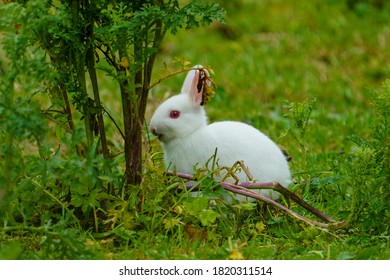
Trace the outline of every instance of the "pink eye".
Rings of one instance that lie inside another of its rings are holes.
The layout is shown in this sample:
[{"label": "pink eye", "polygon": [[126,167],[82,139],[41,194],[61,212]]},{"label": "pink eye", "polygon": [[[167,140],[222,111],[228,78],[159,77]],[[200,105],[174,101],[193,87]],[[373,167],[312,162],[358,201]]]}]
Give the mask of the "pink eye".
[{"label": "pink eye", "polygon": [[173,111],[170,111],[169,117],[173,119],[176,119],[180,117],[180,112],[176,110],[171,110]]}]

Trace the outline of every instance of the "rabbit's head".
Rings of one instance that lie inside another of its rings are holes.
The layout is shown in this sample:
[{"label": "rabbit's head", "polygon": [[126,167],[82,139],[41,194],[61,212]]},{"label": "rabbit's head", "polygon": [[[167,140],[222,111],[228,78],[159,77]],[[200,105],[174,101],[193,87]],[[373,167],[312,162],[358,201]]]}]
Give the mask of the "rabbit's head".
[{"label": "rabbit's head", "polygon": [[[168,99],[158,107],[151,118],[150,127],[151,132],[157,136],[162,143],[167,143],[175,139],[187,137],[201,128],[207,125],[207,119],[205,111],[201,105],[203,88],[198,86],[199,79],[203,72],[196,69],[189,71],[181,89],[181,93]],[[199,69],[200,65],[193,68]]]}]

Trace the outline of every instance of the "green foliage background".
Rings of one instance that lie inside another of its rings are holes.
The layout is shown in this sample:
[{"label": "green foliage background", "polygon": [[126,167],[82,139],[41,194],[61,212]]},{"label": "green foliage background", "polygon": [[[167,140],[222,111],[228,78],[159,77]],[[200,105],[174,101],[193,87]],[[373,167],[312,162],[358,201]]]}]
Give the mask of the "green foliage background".
[{"label": "green foliage background", "polygon": [[[168,34],[159,50],[152,80],[157,80],[164,76],[167,66],[184,59],[195,64],[211,65],[217,87],[216,94],[207,106],[210,121],[229,119],[247,122],[266,133],[286,150],[292,158],[290,164],[295,183],[290,188],[311,204],[335,219],[348,221],[346,228],[328,231],[302,224],[265,205],[224,203],[213,196],[192,198],[186,193],[176,193],[179,180],[165,177],[161,151],[158,141],[145,132],[144,177],[141,186],[131,189],[128,195],[109,196],[103,189],[109,184],[120,187],[124,170],[123,143],[115,124],[105,115],[111,158],[107,160],[97,152],[97,142],[81,158],[73,148],[86,141],[80,113],[75,112],[76,130],[71,134],[64,128],[66,118],[48,113],[54,99],[47,96],[45,87],[39,82],[55,80],[57,74],[45,60],[45,54],[32,48],[26,53],[11,52],[19,47],[10,41],[1,47],[15,56],[6,58],[1,53],[0,110],[0,186],[8,186],[0,189],[0,214],[2,225],[0,236],[0,257],[6,259],[298,259],[390,259],[389,232],[390,217],[389,202],[390,147],[389,140],[390,89],[389,24],[390,5],[384,1],[270,1],[236,0],[219,2],[227,11],[227,25],[214,23],[209,27]],[[102,103],[119,126],[123,125],[118,84],[104,71],[105,63],[100,61],[99,81],[101,86]],[[178,91],[185,74],[167,79],[152,89],[147,108],[147,120],[162,100]],[[6,74],[11,67],[10,60],[14,68],[26,71],[16,78]],[[206,189],[215,183],[206,177],[202,183]],[[14,20],[8,16],[9,22],[1,22],[1,26],[12,25]],[[304,215],[310,214],[292,205],[292,209]],[[15,44],[28,43],[15,40]]]}]

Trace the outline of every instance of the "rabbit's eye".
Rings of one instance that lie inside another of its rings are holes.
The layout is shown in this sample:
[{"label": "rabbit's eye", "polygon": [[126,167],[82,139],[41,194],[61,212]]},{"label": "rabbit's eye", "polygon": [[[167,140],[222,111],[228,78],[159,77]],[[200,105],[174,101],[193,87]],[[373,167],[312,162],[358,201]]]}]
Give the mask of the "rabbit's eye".
[{"label": "rabbit's eye", "polygon": [[176,110],[172,110],[169,115],[171,117],[169,118],[175,119],[179,118],[180,114],[180,112]]}]

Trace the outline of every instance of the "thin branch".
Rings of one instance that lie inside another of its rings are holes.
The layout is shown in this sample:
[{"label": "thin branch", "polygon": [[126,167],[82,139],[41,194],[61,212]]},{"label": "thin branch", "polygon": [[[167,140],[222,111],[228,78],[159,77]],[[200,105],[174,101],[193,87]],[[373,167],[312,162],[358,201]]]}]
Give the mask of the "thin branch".
[{"label": "thin branch", "polygon": [[226,183],[222,182],[220,184],[227,190],[237,194],[239,194],[259,200],[276,207],[284,211],[288,214],[294,217],[307,223],[312,224],[319,227],[328,228],[329,224],[318,222],[305,217],[280,204],[277,202],[263,195],[254,192],[244,188],[242,189],[233,187]]},{"label": "thin branch", "polygon": [[[256,199],[264,202],[280,209],[289,215],[300,220],[312,225],[324,228],[329,228],[333,229],[343,227],[346,223],[336,221],[310,205],[298,196],[276,182],[256,183],[245,183],[235,184],[224,182],[217,182],[226,190],[238,194]],[[261,194],[254,192],[253,189],[271,189],[279,192],[283,195],[291,199],[318,217],[326,221],[327,223],[319,222],[305,217],[299,214],[275,201]],[[195,181],[198,179],[191,175],[183,173],[176,173],[172,171],[167,171],[167,175],[172,176],[176,176],[183,179]],[[193,191],[197,191],[198,189],[195,183],[186,183],[186,189]]]},{"label": "thin branch", "polygon": [[59,90],[62,94],[63,99],[65,104],[64,112],[67,116],[68,123],[69,127],[72,132],[76,129],[75,128],[72,115],[70,104],[68,96],[66,89],[63,85],[59,85]]},{"label": "thin branch", "polygon": [[277,182],[255,183],[248,182],[244,182],[239,184],[239,185],[248,189],[271,189],[277,191],[286,197],[290,198],[291,199],[318,217],[328,222],[332,223],[336,222],[335,220],[321,212],[317,209],[309,204],[297,195],[281,185]]},{"label": "thin branch", "polygon": [[[92,47],[91,45],[87,51],[86,63],[92,85],[92,89],[94,97],[94,101],[97,107],[101,108],[102,107],[100,99],[100,93],[99,93],[97,77],[95,66],[95,56]],[[101,143],[103,155],[105,159],[108,159],[110,156],[108,147],[106,134],[103,116],[101,111],[97,115],[98,127],[101,140]]]},{"label": "thin branch", "polygon": [[149,86],[149,90],[161,83],[161,82],[166,80],[173,76],[192,70],[192,68],[187,69],[183,68],[184,69],[181,69],[177,71],[169,73],[168,75],[161,78],[155,82],[153,83]]},{"label": "thin branch", "polygon": [[104,51],[102,45],[96,45],[96,48],[100,50],[104,55],[104,56],[109,64],[114,67],[117,72],[119,72],[121,70],[119,64],[120,63],[115,61],[115,56],[111,56],[112,52],[113,52],[109,46],[105,45],[104,46],[108,49]]},{"label": "thin branch", "polygon": [[125,136],[123,132],[115,120],[109,112],[103,107],[102,106],[103,110],[114,124],[116,128],[117,128],[123,139],[124,140],[125,140]]},{"label": "thin branch", "polygon": [[[192,67],[188,68],[184,65],[182,65],[182,69],[176,71],[170,72],[172,71],[168,71],[169,74],[168,75],[161,78],[153,83],[149,86],[149,90],[161,83],[161,82],[166,80],[173,76],[190,71],[195,69],[196,70],[206,70],[208,69],[204,66],[201,68],[194,68]],[[208,79],[208,81],[209,81],[214,84],[214,83],[212,80]],[[167,67],[167,66],[164,67],[168,68]],[[165,63],[163,64],[165,65]]]}]

